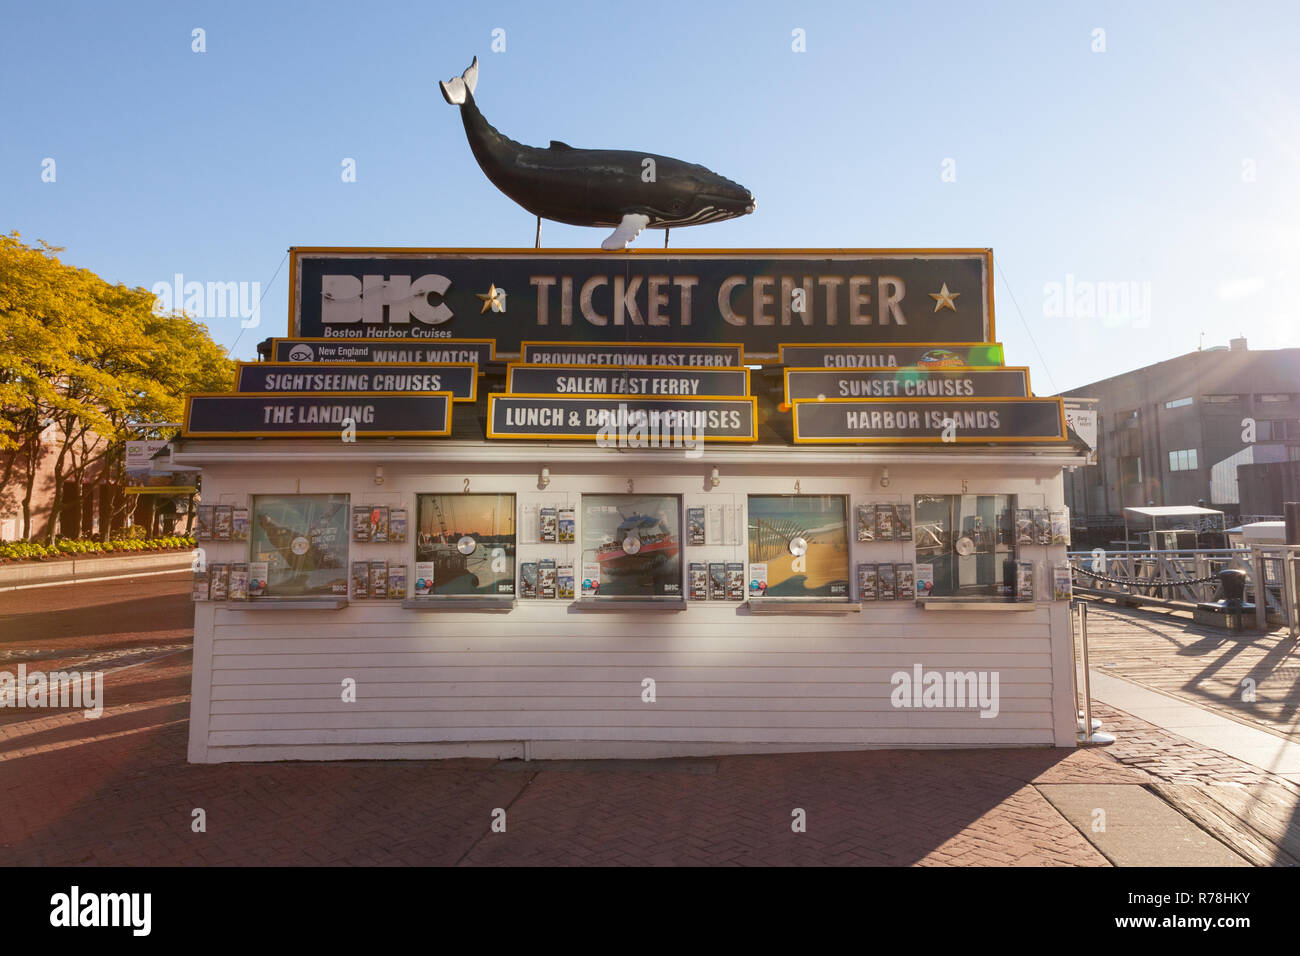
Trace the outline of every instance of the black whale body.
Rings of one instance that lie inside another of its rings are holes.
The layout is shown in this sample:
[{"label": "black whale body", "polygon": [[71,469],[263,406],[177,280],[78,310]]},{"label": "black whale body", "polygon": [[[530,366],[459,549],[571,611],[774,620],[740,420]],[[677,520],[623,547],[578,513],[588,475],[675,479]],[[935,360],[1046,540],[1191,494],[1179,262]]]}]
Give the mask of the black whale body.
[{"label": "black whale body", "polygon": [[616,232],[603,243],[605,249],[621,248],[644,228],[671,228],[725,220],[753,212],[756,203],[751,193],[744,187],[701,166],[667,156],[634,150],[579,149],[554,141],[548,149],[528,146],[503,135],[485,119],[472,96],[477,77],[477,58],[463,76],[441,85],[447,102],[460,106],[462,122],[472,151],[481,169],[496,187],[535,216],[572,225],[616,228]]}]

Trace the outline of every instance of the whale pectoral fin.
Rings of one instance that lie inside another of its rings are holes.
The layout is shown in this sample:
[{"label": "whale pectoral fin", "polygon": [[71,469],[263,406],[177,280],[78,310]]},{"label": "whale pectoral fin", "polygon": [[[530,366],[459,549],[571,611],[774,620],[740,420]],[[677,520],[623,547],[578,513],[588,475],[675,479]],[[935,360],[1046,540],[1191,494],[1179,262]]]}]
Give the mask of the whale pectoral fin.
[{"label": "whale pectoral fin", "polygon": [[601,243],[602,250],[615,251],[626,248],[627,244],[637,238],[650,222],[650,218],[643,214],[629,213],[624,215],[619,225],[612,234]]},{"label": "whale pectoral fin", "polygon": [[549,145],[549,149],[553,150],[572,151],[575,149],[568,144],[561,141],[551,140]]}]

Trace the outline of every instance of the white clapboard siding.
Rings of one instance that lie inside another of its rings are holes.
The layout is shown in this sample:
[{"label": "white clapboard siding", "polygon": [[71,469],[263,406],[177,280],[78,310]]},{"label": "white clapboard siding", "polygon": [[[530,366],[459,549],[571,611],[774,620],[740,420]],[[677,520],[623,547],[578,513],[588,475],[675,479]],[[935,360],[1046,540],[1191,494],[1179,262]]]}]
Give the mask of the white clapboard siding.
[{"label": "white clapboard siding", "polygon": [[[413,610],[385,600],[357,601],[342,609],[257,611],[198,603],[189,759],[204,762],[234,760],[482,757],[656,756],[903,747],[1059,746],[1074,740],[1068,618],[1065,604],[1042,601],[1029,610],[927,611],[909,602],[868,602],[859,613],[756,615],[737,602],[691,602],[686,611],[588,611],[565,601],[520,601],[509,613]],[[355,503],[404,503],[414,531],[416,492],[460,492],[464,475],[441,474],[435,460],[389,464],[381,497],[367,467],[223,464],[204,469],[205,499],[225,503],[256,493],[347,492]],[[950,467],[890,464],[894,482],[886,494],[858,472],[811,464],[799,466],[803,494],[849,494],[851,501],[903,501],[915,492],[954,493]],[[981,717],[977,701],[941,708],[893,706],[894,674],[911,674],[918,663],[927,672],[996,672],[998,679],[997,716]],[[1034,494],[1033,507],[1061,507],[1059,467],[1021,465],[965,468],[970,493]],[[637,494],[681,493],[684,507],[708,503],[697,471],[636,477]],[[554,468],[551,488],[576,506],[580,492],[624,492],[625,474],[564,474]],[[502,470],[469,476],[474,490],[536,495],[537,471]],[[911,543],[851,543],[851,576],[859,561],[915,561]],[[749,493],[790,493],[795,479],[768,475],[729,476],[731,502]],[[413,544],[352,546],[351,558],[384,558],[414,571]],[[743,541],[732,547],[685,548],[682,561],[747,561]],[[247,560],[240,544],[214,543],[208,561]],[[1027,555],[1046,569],[1057,559],[1055,549],[1037,548]],[[519,560],[536,560],[546,547],[521,543]],[[342,701],[343,681],[356,681],[357,701]],[[655,680],[655,702],[641,700],[645,678]]]},{"label": "white clapboard siding", "polygon": [[[509,704],[464,696],[441,697],[429,694],[400,697],[359,697],[355,702],[344,703],[336,691],[332,698],[309,701],[299,699],[253,700],[221,700],[212,702],[211,713],[214,717],[219,714],[344,714],[352,711],[421,713],[425,711],[492,712],[504,710],[527,711],[543,705],[549,714],[559,711],[630,711],[646,709],[640,698],[629,699],[627,694],[556,697],[523,696]],[[680,696],[674,687],[671,698],[661,693],[658,703],[671,703],[674,712],[750,711],[889,713],[893,708],[888,698],[877,695],[857,697],[817,697],[813,698],[762,696],[740,698],[711,696],[705,698]],[[1038,697],[1000,697],[1000,712],[1041,712],[1049,698],[1045,695]]]},{"label": "white clapboard siding", "polygon": [[[1013,746],[1052,743],[1052,736],[1049,730],[1009,729],[992,738],[984,727],[946,728],[931,730],[915,728],[856,730],[858,729],[763,727],[757,730],[766,743],[814,744],[820,742],[897,746],[938,743]],[[420,728],[349,729],[345,730],[315,728],[307,730],[211,731],[211,746],[292,745],[327,743],[478,741],[500,741],[517,740],[518,736],[504,735],[498,728],[457,728],[453,733],[440,737]],[[635,742],[715,742],[720,731],[707,732],[695,727],[672,733],[666,728],[622,728],[615,736],[613,728],[551,726],[529,730],[531,740],[568,741],[621,740]]]},{"label": "white clapboard siding", "polygon": [[[455,700],[460,707],[479,706],[483,701],[579,698],[593,700],[629,697],[626,683],[587,681],[559,682],[443,681],[423,682],[386,682],[367,685],[366,700],[394,699]],[[817,683],[784,681],[738,683],[693,681],[659,682],[659,697],[670,696],[675,700],[700,699],[729,701],[735,699],[777,700],[788,698],[811,701],[821,698],[886,700],[892,689],[890,683]],[[292,708],[308,707],[295,701],[339,700],[341,687],[337,679],[317,683],[269,684],[231,684],[213,685],[211,697],[215,709],[216,702],[233,701],[262,702],[282,701]],[[1052,685],[1046,682],[1015,685],[1017,699],[1050,699]],[[636,701],[640,702],[640,681],[635,683]]]}]

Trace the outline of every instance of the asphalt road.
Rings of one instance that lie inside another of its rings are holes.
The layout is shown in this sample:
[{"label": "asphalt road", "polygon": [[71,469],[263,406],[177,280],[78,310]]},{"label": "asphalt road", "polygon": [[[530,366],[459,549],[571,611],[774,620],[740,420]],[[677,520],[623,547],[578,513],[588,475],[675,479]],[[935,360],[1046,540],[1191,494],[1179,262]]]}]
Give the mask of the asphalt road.
[{"label": "asphalt road", "polygon": [[140,662],[193,646],[193,614],[189,575],[183,572],[76,584],[68,584],[0,592],[0,668],[11,669],[24,662],[29,669],[62,667],[103,669]]}]

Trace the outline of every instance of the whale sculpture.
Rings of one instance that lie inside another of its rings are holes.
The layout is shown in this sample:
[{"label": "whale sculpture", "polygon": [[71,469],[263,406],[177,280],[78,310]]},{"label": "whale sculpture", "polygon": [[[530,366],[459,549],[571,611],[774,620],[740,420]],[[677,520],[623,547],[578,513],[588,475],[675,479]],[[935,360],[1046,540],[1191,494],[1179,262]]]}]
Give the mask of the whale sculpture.
[{"label": "whale sculpture", "polygon": [[579,149],[554,140],[547,149],[527,146],[507,138],[489,124],[477,107],[473,95],[477,83],[478,57],[462,75],[439,84],[447,103],[458,106],[469,143],[478,165],[496,187],[535,216],[572,225],[615,228],[613,233],[601,243],[603,250],[622,250],[647,227],[668,229],[724,220],[752,213],[757,205],[748,189],[699,165],[660,155],[630,150]]}]

